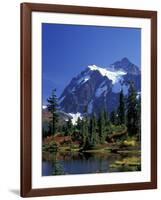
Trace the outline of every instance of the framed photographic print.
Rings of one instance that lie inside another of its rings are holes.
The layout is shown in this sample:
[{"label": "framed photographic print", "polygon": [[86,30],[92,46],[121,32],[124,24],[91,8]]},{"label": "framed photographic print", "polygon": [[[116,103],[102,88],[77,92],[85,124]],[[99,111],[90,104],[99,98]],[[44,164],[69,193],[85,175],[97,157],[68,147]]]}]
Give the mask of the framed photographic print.
[{"label": "framed photographic print", "polygon": [[26,3],[21,3],[21,10],[21,197],[102,192],[147,189],[157,188],[157,15],[156,11],[151,11],[72,6]]}]

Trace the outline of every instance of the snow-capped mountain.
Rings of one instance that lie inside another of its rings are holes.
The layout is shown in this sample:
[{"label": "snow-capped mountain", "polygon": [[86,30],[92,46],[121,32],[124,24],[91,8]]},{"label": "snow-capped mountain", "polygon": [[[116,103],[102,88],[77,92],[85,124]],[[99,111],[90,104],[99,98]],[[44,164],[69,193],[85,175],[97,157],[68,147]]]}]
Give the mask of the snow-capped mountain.
[{"label": "snow-capped mountain", "polygon": [[94,65],[89,66],[76,77],[74,77],[68,85],[67,85],[59,99],[61,110],[67,113],[71,113],[75,114],[78,113],[82,114],[86,113],[90,114],[99,112],[103,109],[107,109],[110,112],[118,107],[119,98],[119,94],[122,89],[125,96],[128,95],[128,91],[130,82],[133,81],[135,85],[137,92],[140,93],[141,91],[141,72],[139,68],[128,60],[127,58],[123,58],[123,59],[112,64],[106,68]]},{"label": "snow-capped mountain", "polygon": [[119,70],[123,70],[127,72],[128,74],[137,75],[141,73],[140,69],[135,65],[135,64],[131,63],[126,57],[124,58],[120,61],[118,61],[110,65],[109,68],[111,70],[116,70],[114,71]]}]

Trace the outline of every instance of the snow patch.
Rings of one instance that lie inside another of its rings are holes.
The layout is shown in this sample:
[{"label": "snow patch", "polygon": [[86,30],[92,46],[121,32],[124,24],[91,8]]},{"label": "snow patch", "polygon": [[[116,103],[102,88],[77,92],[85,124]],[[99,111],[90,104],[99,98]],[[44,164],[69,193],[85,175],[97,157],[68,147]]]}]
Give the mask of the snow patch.
[{"label": "snow patch", "polygon": [[91,78],[89,77],[91,76],[87,75],[83,77],[78,80],[78,84],[83,84],[89,80]]},{"label": "snow patch", "polygon": [[126,72],[122,71],[118,70],[120,71],[111,71],[104,68],[99,67],[95,65],[90,65],[92,66],[88,66],[89,69],[93,71],[99,71],[99,73],[103,76],[105,76],[112,81],[112,84],[114,84],[119,81],[122,77],[122,76],[127,74]]},{"label": "snow patch", "polygon": [[76,125],[77,123],[78,118],[82,119],[81,113],[77,112],[78,113],[67,113],[73,118],[71,120],[73,125]]}]

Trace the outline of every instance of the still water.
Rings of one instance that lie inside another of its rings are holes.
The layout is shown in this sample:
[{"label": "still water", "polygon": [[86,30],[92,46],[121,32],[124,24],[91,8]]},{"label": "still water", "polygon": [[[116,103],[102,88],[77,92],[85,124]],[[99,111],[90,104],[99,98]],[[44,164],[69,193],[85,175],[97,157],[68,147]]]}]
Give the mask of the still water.
[{"label": "still water", "polygon": [[[71,174],[78,174],[99,173],[115,172],[122,171],[130,171],[129,169],[125,168],[121,168],[121,170],[116,168],[112,168],[110,167],[115,161],[124,159],[125,158],[129,158],[134,155],[125,154],[99,153],[73,153],[70,152],[66,153],[56,153],[58,154],[52,153],[45,153],[43,154],[42,167],[42,176],[58,175]],[[138,156],[140,155],[135,155]]]}]

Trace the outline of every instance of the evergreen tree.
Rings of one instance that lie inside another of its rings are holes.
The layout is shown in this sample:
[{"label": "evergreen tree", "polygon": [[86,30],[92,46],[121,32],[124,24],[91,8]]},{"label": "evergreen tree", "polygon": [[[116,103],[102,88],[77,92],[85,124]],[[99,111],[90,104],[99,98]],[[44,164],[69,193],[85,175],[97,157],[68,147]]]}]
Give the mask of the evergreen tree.
[{"label": "evergreen tree", "polygon": [[81,120],[79,116],[78,118],[76,127],[79,132],[81,129]]},{"label": "evergreen tree", "polygon": [[68,122],[67,120],[66,129],[66,134],[64,135],[70,135],[71,137],[73,130],[73,125],[71,119],[69,118]]},{"label": "evergreen tree", "polygon": [[105,109],[104,111],[104,116],[105,124],[108,125],[109,121],[109,116],[107,111]]},{"label": "evergreen tree", "polygon": [[98,131],[97,120],[96,115],[93,116],[93,121],[94,131],[93,138],[94,144],[98,144],[99,143],[99,139],[97,129]]},{"label": "evergreen tree", "polygon": [[136,121],[137,135],[140,142],[141,140],[141,98],[139,97],[137,101],[137,117]]},{"label": "evergreen tree", "polygon": [[105,141],[106,136],[105,131],[105,125],[104,112],[101,112],[98,122],[98,126],[100,141],[102,143],[106,142]]},{"label": "evergreen tree", "polygon": [[84,134],[85,130],[85,124],[83,118],[80,124],[81,125],[80,128],[80,134],[81,138],[80,143],[82,147],[83,145],[84,144],[86,139],[86,135]]},{"label": "evergreen tree", "polygon": [[62,127],[62,134],[65,135],[66,135],[67,131],[67,128],[65,123]]},{"label": "evergreen tree", "polygon": [[82,122],[81,130],[82,140],[83,149],[89,149],[91,146],[89,135],[89,126],[87,117],[83,119]]},{"label": "evergreen tree", "polygon": [[118,114],[118,124],[121,124],[119,125],[124,124],[125,124],[125,103],[124,99],[123,90],[121,90],[120,95],[119,101]]},{"label": "evergreen tree", "polygon": [[73,127],[72,133],[73,131],[72,136],[73,140],[78,141],[81,143],[82,142],[82,138],[81,131],[82,122],[80,117],[79,116],[75,125],[72,125]]},{"label": "evergreen tree", "polygon": [[48,131],[47,136],[51,136],[52,134],[52,125],[50,121],[48,124]]},{"label": "evergreen tree", "polygon": [[129,95],[127,101],[127,123],[128,131],[129,135],[136,135],[137,133],[137,115],[138,117],[137,112],[137,104],[136,91],[133,83],[131,83],[130,86],[129,91]]},{"label": "evergreen tree", "polygon": [[89,132],[91,137],[90,141],[92,146],[96,146],[94,145],[98,144],[98,139],[99,141],[97,131],[97,122],[95,114],[92,118],[91,116],[90,123]]},{"label": "evergreen tree", "polygon": [[89,121],[87,117],[85,117],[84,122],[84,129],[85,127],[84,131],[85,130],[84,134],[86,137],[86,143],[90,143],[89,132]]},{"label": "evergreen tree", "polygon": [[43,139],[47,136],[47,132],[43,126],[42,131],[42,139]]},{"label": "evergreen tree", "polygon": [[112,111],[110,115],[110,120],[113,125],[116,125],[117,123],[117,119],[116,112],[114,111]]},{"label": "evergreen tree", "polygon": [[58,116],[57,112],[58,108],[57,98],[55,92],[56,94],[56,89],[52,90],[51,98],[50,96],[47,100],[48,104],[47,106],[48,110],[52,115],[51,119],[52,127],[52,134],[54,135],[56,133],[57,129],[58,120]]},{"label": "evergreen tree", "polygon": [[104,110],[104,116],[105,124],[105,128],[106,136],[110,131],[111,127],[109,117],[108,111]]},{"label": "evergreen tree", "polygon": [[93,121],[93,117],[91,117],[89,121],[89,129],[90,141],[92,144],[93,140],[93,134],[94,130]]}]

